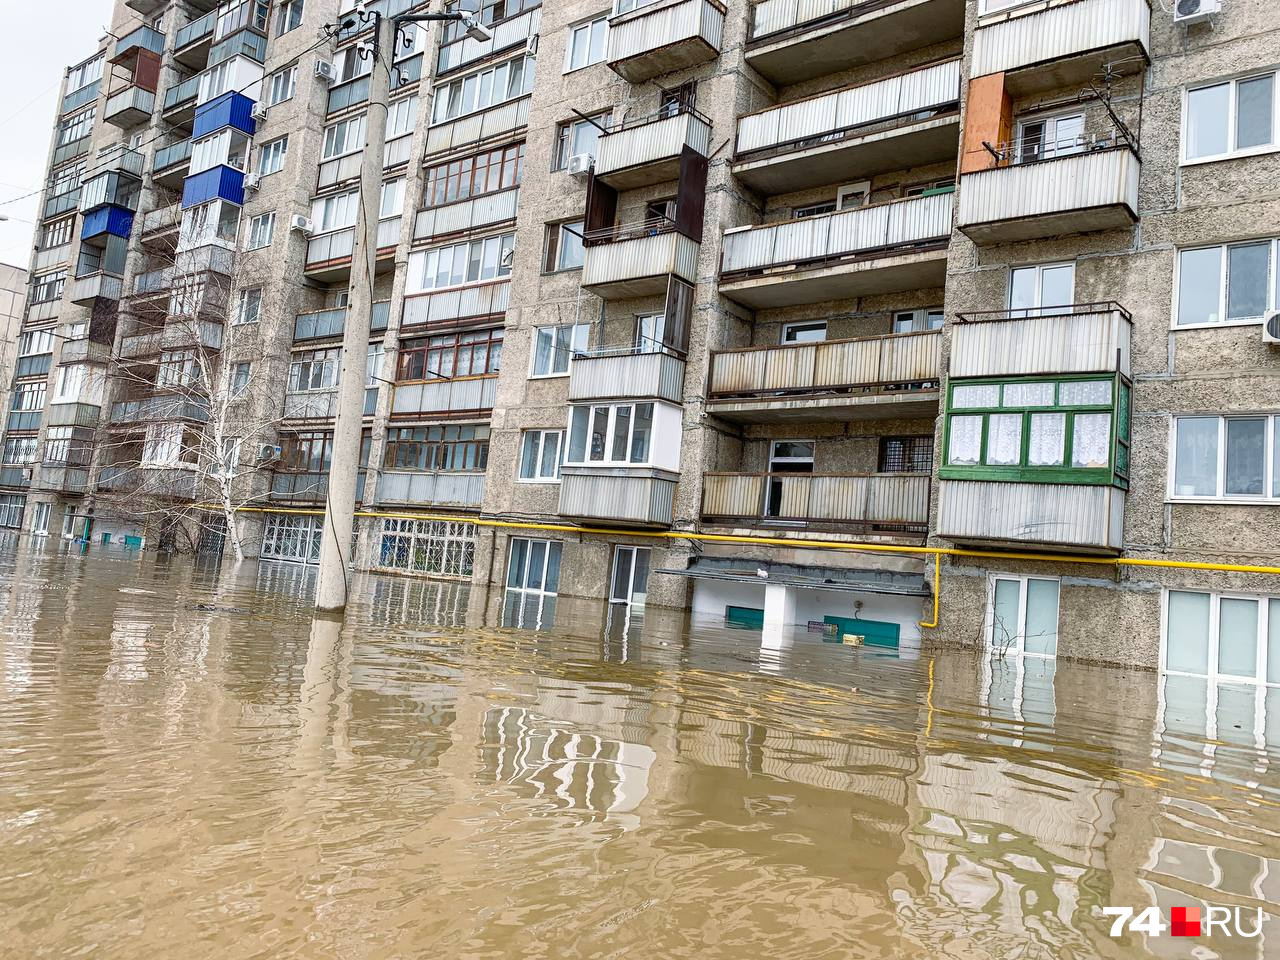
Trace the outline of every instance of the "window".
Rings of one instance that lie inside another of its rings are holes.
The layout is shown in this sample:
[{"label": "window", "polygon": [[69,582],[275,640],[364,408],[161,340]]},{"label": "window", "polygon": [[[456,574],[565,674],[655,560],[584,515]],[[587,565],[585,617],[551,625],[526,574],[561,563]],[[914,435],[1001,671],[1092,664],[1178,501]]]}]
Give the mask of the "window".
[{"label": "window", "polygon": [[413,427],[393,427],[388,430],[383,467],[387,470],[439,471],[444,472],[479,472],[487,469],[490,431],[489,425],[451,424]]},{"label": "window", "polygon": [[240,291],[235,320],[236,324],[245,324],[259,322],[262,300],[262,288],[248,288]]},{"label": "window", "polygon": [[86,169],[85,162],[81,162],[60,168],[51,174],[49,193],[55,196],[59,196],[74,190],[80,186]]},{"label": "window", "polygon": [[556,171],[565,169],[571,156],[581,154],[596,156],[598,141],[602,133],[601,127],[607,129],[611,128],[611,112],[606,111],[595,115],[589,119],[577,119],[563,122],[557,125],[555,146],[552,162],[552,170]]},{"label": "window", "polygon": [[91,131],[96,114],[96,105],[79,113],[61,120],[58,125],[56,141],[56,146],[60,147],[89,135]]},{"label": "window", "polygon": [[630,546],[615,546],[614,556],[613,575],[611,580],[610,603],[622,603],[637,606],[643,606],[647,596],[647,579],[650,567],[650,549]]},{"label": "window", "polygon": [[499,371],[502,351],[503,329],[493,329],[441,335],[404,342],[399,352],[396,382],[409,382],[495,374]]},{"label": "window", "polygon": [[102,383],[101,368],[82,363],[59,366],[53,400],[54,403],[97,402],[100,398]]},{"label": "window", "polygon": [[308,563],[318,562],[323,534],[323,518],[296,514],[272,514],[267,517],[264,529],[261,550],[261,557],[279,560]]},{"label": "window", "polygon": [[237,362],[232,366],[231,385],[232,394],[235,396],[242,394],[249,384],[251,372],[251,362]]},{"label": "window", "polygon": [[1167,672],[1271,684],[1280,683],[1280,598],[1187,591],[1167,590],[1165,597],[1164,626],[1161,669]]},{"label": "window", "polygon": [[1220,323],[1259,323],[1280,301],[1280,240],[1263,239],[1246,242],[1183,250],[1179,251],[1176,326],[1190,326]]},{"label": "window", "polygon": [[287,33],[300,26],[302,22],[304,9],[304,0],[284,0],[277,9],[275,31],[277,36]]},{"label": "window", "polygon": [[574,352],[584,350],[587,346],[590,330],[590,324],[572,324],[550,327],[535,328],[535,335],[531,376],[540,377],[564,375],[568,373],[570,359]]},{"label": "window", "polygon": [[436,87],[432,123],[440,123],[496,105],[529,93],[533,85],[535,62],[530,56],[503,63],[479,72],[460,77]]},{"label": "window", "polygon": [[229,245],[234,243],[237,237],[239,222],[239,207],[230,203],[218,200],[189,208],[183,212],[177,249],[183,251],[214,242],[223,242]]},{"label": "window", "polygon": [[259,149],[258,172],[260,176],[266,176],[280,171],[283,167],[288,145],[288,137],[287,135],[264,144]]},{"label": "window", "polygon": [[561,448],[563,442],[564,430],[527,430],[522,433],[521,455],[518,474],[519,481],[534,482],[554,482],[560,479]]},{"label": "window", "polygon": [[797,343],[824,342],[827,338],[827,321],[822,321],[788,323],[783,325],[781,333],[781,344]]},{"label": "window", "polygon": [[342,83],[370,73],[372,68],[372,58],[367,55],[361,56],[362,51],[359,46],[350,46],[336,52],[334,63],[338,83]]},{"label": "window", "polygon": [[12,529],[21,529],[26,499],[24,495],[6,494],[0,496],[0,527]]},{"label": "window", "polygon": [[950,382],[946,429],[946,459],[939,476],[1072,483],[1110,483],[1127,476],[1129,437],[1129,385],[1121,380],[1096,378],[1073,379],[1022,379],[1003,382],[960,380]]},{"label": "window", "polygon": [[649,462],[654,412],[653,403],[588,406],[574,406],[571,410],[568,446],[565,462],[575,464],[640,464]]},{"label": "window", "polygon": [[75,217],[56,221],[45,225],[42,230],[40,244],[40,249],[47,250],[69,243],[75,223]]},{"label": "window", "polygon": [[12,390],[12,399],[10,405],[12,411],[38,411],[44,409],[46,394],[46,381],[32,382],[14,383]]},{"label": "window", "polygon": [[198,463],[201,446],[201,437],[199,429],[193,426],[180,423],[163,423],[154,425],[148,429],[143,445],[142,464],[150,466],[190,466]]},{"label": "window", "polygon": [[222,450],[209,450],[209,474],[214,477],[233,477],[235,473],[235,468],[239,464],[242,442],[241,438],[224,437],[222,441]]},{"label": "window", "polygon": [[835,201],[824,201],[816,203],[793,208],[792,213],[793,219],[800,219],[812,216],[823,215],[835,212],[837,208]]},{"label": "window", "polygon": [[418,107],[418,97],[414,95],[407,98],[402,98],[390,104],[388,111],[388,117],[385,139],[390,140],[411,133],[414,128]]},{"label": "window", "polygon": [[266,106],[273,106],[292,98],[296,89],[298,67],[294,65],[271,74],[268,80]]},{"label": "window", "polygon": [[878,473],[931,473],[933,458],[933,435],[918,435],[916,436],[891,436],[881,437],[879,444]]},{"label": "window", "polygon": [[363,150],[364,138],[365,115],[361,114],[338,122],[326,128],[324,134],[322,153],[322,161]]},{"label": "window", "polygon": [[383,379],[382,374],[385,356],[385,345],[381,342],[368,344],[366,356],[366,386],[376,388]]},{"label": "window", "polygon": [[186,350],[171,350],[162,353],[157,372],[156,384],[165,387],[191,387],[199,384],[201,372],[193,352]]},{"label": "window", "polygon": [[45,502],[37,502],[33,504],[34,509],[31,527],[31,532],[36,535],[44,536],[48,534],[52,508],[52,504]]},{"label": "window", "polygon": [[333,437],[331,432],[316,431],[282,435],[281,440],[281,450],[280,465],[282,469],[292,472],[306,472],[319,473],[328,471],[331,463]]},{"label": "window", "polygon": [[28,464],[36,461],[38,453],[37,437],[6,437],[4,442],[1,462],[7,465],[22,464]]},{"label": "window", "polygon": [[385,219],[400,215],[403,208],[405,178],[401,177],[381,184],[380,195],[379,219]]},{"label": "window", "polygon": [[75,436],[75,428],[70,426],[52,426],[47,429],[43,459],[43,463],[80,467],[88,466],[91,460],[91,448],[89,438]]},{"label": "window", "polygon": [[514,242],[514,232],[462,242],[415,253],[410,255],[408,293],[481,282],[508,276],[511,271]]},{"label": "window", "polygon": [[18,356],[21,357],[52,353],[55,339],[54,331],[50,329],[24,331],[18,339]]},{"label": "window", "polygon": [[555,541],[512,537],[509,541],[507,588],[553,595],[557,593],[561,559],[561,542]]},{"label": "window", "polygon": [[1055,579],[998,575],[991,578],[989,590],[987,640],[992,651],[1001,656],[1009,653],[1048,657],[1055,657],[1058,637],[1059,581]]},{"label": "window", "polygon": [[1275,149],[1280,143],[1277,137],[1276,71],[1188,89],[1185,98],[1183,125],[1183,162],[1220,159],[1236,155],[1246,155]]},{"label": "window", "polygon": [[895,312],[893,316],[893,323],[892,330],[894,334],[900,333],[919,332],[942,329],[945,315],[943,309],[939,307]]},{"label": "window", "polygon": [[358,190],[349,192],[317,199],[313,201],[312,218],[320,232],[324,232],[346,228],[355,225],[358,207]]},{"label": "window", "polygon": [[246,250],[258,249],[270,245],[272,241],[275,221],[275,213],[271,212],[253,217],[249,222],[249,227],[246,245]]},{"label": "window", "polygon": [[63,269],[35,276],[31,282],[31,302],[34,304],[47,302],[60,299],[64,289],[67,270]]},{"label": "window", "polygon": [[602,62],[605,56],[608,22],[607,17],[600,17],[589,22],[570,27],[566,53],[565,73],[577,70],[592,64]]},{"label": "window", "polygon": [[871,185],[869,181],[862,181],[841,186],[837,189],[836,204],[836,210],[846,210],[858,208],[867,204],[871,193]]},{"label": "window", "polygon": [[522,179],[525,144],[521,143],[432,167],[427,170],[424,200],[426,206],[433,207],[517,186]]},{"label": "window", "polygon": [[1071,305],[1074,301],[1074,263],[1057,263],[1015,268],[1011,270],[1009,289],[1009,307],[1011,315],[1025,317],[1054,315],[1058,308]]},{"label": "window", "polygon": [[198,102],[206,102],[232,89],[233,79],[232,69],[236,63],[232,60],[228,60],[220,63],[210,68],[200,75],[198,97]]},{"label": "window", "polygon": [[332,389],[338,382],[341,347],[328,348],[294,353],[289,372],[288,388],[289,392],[302,392]]},{"label": "window", "polygon": [[1280,500],[1280,414],[1230,417],[1206,416],[1174,417],[1171,442],[1170,497],[1177,499]]},{"label": "window", "polygon": [[1042,159],[1065,156],[1082,152],[1084,148],[1084,113],[1072,113],[1055,116],[1041,117],[1019,121],[1017,129],[1016,145],[1017,149],[1016,163],[1026,163]]},{"label": "window", "polygon": [[547,225],[546,232],[544,264],[544,272],[551,272],[580,268],[584,261],[584,251],[583,240],[584,220],[577,220],[571,222]]},{"label": "window", "polygon": [[388,518],[382,520],[382,532],[377,565],[383,568],[413,573],[458,578],[471,577],[474,557],[475,525],[467,522]]},{"label": "window", "polygon": [[68,70],[66,88],[67,92],[74,92],[100,79],[103,75],[104,63],[104,55],[101,54],[79,65]]}]

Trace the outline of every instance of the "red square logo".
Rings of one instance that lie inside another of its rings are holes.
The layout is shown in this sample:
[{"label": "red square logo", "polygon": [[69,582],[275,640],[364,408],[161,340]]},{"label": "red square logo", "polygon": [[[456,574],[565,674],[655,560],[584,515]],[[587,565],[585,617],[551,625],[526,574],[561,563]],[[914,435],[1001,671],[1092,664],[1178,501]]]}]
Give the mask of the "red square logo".
[{"label": "red square logo", "polygon": [[1177,937],[1200,937],[1200,907],[1172,907],[1171,912],[1171,935]]}]

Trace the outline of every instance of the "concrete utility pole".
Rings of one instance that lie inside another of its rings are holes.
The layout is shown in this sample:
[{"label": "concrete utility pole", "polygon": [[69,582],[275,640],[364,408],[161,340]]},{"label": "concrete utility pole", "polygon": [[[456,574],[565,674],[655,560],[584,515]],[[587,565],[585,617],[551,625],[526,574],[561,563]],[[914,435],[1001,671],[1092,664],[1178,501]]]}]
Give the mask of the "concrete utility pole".
[{"label": "concrete utility pole", "polygon": [[409,22],[462,20],[470,38],[483,42],[493,35],[469,13],[403,15],[392,18],[365,12],[358,2],[356,14],[341,24],[340,29],[354,29],[357,17],[374,22],[371,44],[372,67],[359,192],[360,205],[354,236],[348,304],[341,354],[337,404],[315,602],[317,612],[342,613],[347,604],[362,428],[381,192],[390,86],[399,24]]}]

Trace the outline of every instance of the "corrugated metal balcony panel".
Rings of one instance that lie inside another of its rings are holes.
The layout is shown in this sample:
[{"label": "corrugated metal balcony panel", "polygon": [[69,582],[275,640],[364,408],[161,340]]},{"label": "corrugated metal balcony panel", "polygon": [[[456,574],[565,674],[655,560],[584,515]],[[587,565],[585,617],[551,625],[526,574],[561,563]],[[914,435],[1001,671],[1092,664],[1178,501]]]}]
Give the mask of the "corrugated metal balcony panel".
[{"label": "corrugated metal balcony panel", "polygon": [[407,163],[411,156],[411,150],[413,137],[411,133],[387,141],[384,150],[384,169]]},{"label": "corrugated metal balcony panel", "polygon": [[119,276],[103,273],[94,273],[87,276],[77,278],[72,284],[70,301],[80,305],[89,305],[99,298],[111,301],[119,301],[122,291],[122,280]]},{"label": "corrugated metal balcony panel", "polygon": [[194,102],[198,96],[200,76],[196,75],[166,89],[163,100],[163,110],[166,115],[171,111],[185,105],[191,105],[194,109]]},{"label": "corrugated metal balcony panel", "polygon": [[659,0],[611,18],[609,22],[606,59],[610,68],[631,83],[639,83],[656,76],[710,61],[719,55],[723,40],[725,8],[712,0]]},{"label": "corrugated metal balcony panel", "polygon": [[36,484],[42,489],[71,494],[81,494],[86,492],[88,484],[88,469],[81,467],[43,465],[40,469]]},{"label": "corrugated metal balcony panel", "polygon": [[110,345],[83,338],[64,341],[59,358],[60,364],[66,364],[87,362],[96,363],[105,363],[110,359]]},{"label": "corrugated metal balcony panel", "polygon": [[354,227],[341,230],[313,237],[308,241],[306,264],[309,269],[314,265],[324,264],[334,260],[351,257],[354,245]]},{"label": "corrugated metal balcony panel", "polygon": [[343,332],[347,310],[346,306],[302,314],[295,316],[294,335],[294,341],[341,336]]},{"label": "corrugated metal balcony panel", "polygon": [[441,206],[420,210],[416,215],[413,236],[415,240],[422,240],[487,226],[516,219],[519,199],[519,187],[504,190]]},{"label": "corrugated metal balcony panel", "polygon": [[343,181],[359,177],[362,160],[362,156],[359,152],[346,155],[321,162],[318,171],[317,188],[321,189]]},{"label": "corrugated metal balcony panel", "polygon": [[33,304],[28,307],[26,314],[26,323],[37,323],[57,318],[60,311],[61,298],[55,299]]},{"label": "corrugated metal balcony panel", "polygon": [[479,508],[483,500],[485,473],[384,472],[378,480],[378,499],[380,503],[397,504],[416,504],[447,507]]},{"label": "corrugated metal balcony panel", "polygon": [[185,163],[189,163],[191,155],[191,140],[187,139],[156,150],[153,162],[153,171],[159,171]]},{"label": "corrugated metal balcony panel", "polygon": [[99,154],[92,163],[83,181],[102,174],[114,172],[125,173],[137,178],[142,176],[144,165],[144,156],[139,152],[119,144]]},{"label": "corrugated metal balcony panel", "polygon": [[244,172],[225,165],[219,165],[187,177],[184,181],[181,204],[184,210],[217,199],[221,199],[238,206],[243,205],[244,199]]},{"label": "corrugated metal balcony panel", "polygon": [[286,393],[283,412],[286,419],[326,419],[335,417],[337,406],[337,390],[333,390]]},{"label": "corrugated metal balcony panel", "polygon": [[510,281],[504,281],[404,297],[402,327],[430,324],[445,324],[460,320],[487,317],[505,313],[510,295]]},{"label": "corrugated metal balcony panel", "polygon": [[143,236],[161,231],[175,229],[181,224],[181,209],[179,204],[174,203],[147,212],[142,217],[141,232]]},{"label": "corrugated metal balcony panel", "polygon": [[1115,487],[1077,484],[1042,484],[977,481],[941,480],[939,486],[939,509],[936,534],[955,541],[992,541],[1016,544],[1035,544],[1060,548],[1118,552],[1122,548],[1125,492]]},{"label": "corrugated metal balcony panel", "polygon": [[147,25],[142,25],[117,40],[115,44],[112,62],[115,62],[136,48],[145,50],[158,54],[163,54],[165,45],[165,35]]},{"label": "corrugated metal balcony panel", "polygon": [[541,14],[541,6],[490,26],[492,40],[479,41],[466,37],[452,43],[442,45],[438,48],[436,75],[440,76],[459,69],[495,53],[526,43],[529,37],[538,34]]},{"label": "corrugated metal balcony panel", "polygon": [[[907,528],[916,533],[924,533],[928,523],[931,476],[927,473],[848,475],[783,474],[778,475],[709,473],[704,475],[702,512],[704,517],[754,521],[770,519]],[[779,486],[779,510],[774,515],[766,512],[766,493],[774,480]]]},{"label": "corrugated metal balcony panel", "polygon": [[1042,63],[1052,76],[1036,86],[1045,89],[1062,86],[1078,78],[1077,73],[1065,72],[1063,61],[1082,55],[1111,51],[1106,59],[1116,60],[1115,47],[1133,46],[1132,55],[1147,58],[1150,47],[1150,6],[1147,0],[1076,0],[1027,10],[1015,8],[1000,15],[983,18],[974,32],[971,76],[981,76],[996,73],[1009,73]]},{"label": "corrugated metal balcony panel", "polygon": [[97,99],[101,88],[101,79],[93,81],[77,90],[71,91],[64,95],[60,109],[61,114],[66,114],[76,110]]},{"label": "corrugated metal balcony panel", "polygon": [[496,393],[497,377],[477,377],[477,378],[398,384],[394,388],[391,412],[393,416],[426,413],[459,413],[492,410]]},{"label": "corrugated metal balcony panel", "polygon": [[678,475],[651,468],[605,468],[563,467],[560,488],[559,512],[562,516],[589,522],[594,525],[654,527],[669,527],[673,519],[673,501]]},{"label": "corrugated metal balcony panel", "polygon": [[70,258],[71,244],[63,244],[56,247],[41,249],[36,253],[34,267],[35,271],[42,272],[59,265],[67,263]]},{"label": "corrugated metal balcony panel", "polygon": [[189,45],[210,39],[213,33],[216,17],[216,11],[211,11],[179,29],[175,37],[175,50],[180,50]]},{"label": "corrugated metal balcony panel", "polygon": [[620,352],[615,354],[577,355],[571,359],[568,400],[573,401],[638,398],[658,398],[682,404],[685,364],[684,359],[664,352],[637,353],[633,352]]},{"label": "corrugated metal balcony panel", "polygon": [[380,220],[377,227],[376,246],[379,251],[398,245],[401,231],[401,215]]},{"label": "corrugated metal balcony panel", "polygon": [[1081,305],[1078,312],[1055,316],[1031,317],[954,324],[949,373],[952,378],[1102,372],[1118,371],[1125,376],[1130,376],[1132,322],[1118,309],[1092,309],[1092,305]]},{"label": "corrugated metal balcony panel", "polygon": [[627,298],[660,293],[666,290],[669,276],[673,274],[690,283],[696,283],[699,244],[677,232],[668,232],[588,246],[585,251],[581,286],[607,299]]},{"label": "corrugated metal balcony panel", "polygon": [[130,86],[108,97],[103,112],[104,121],[124,129],[129,129],[142,123],[149,119],[155,108],[155,93],[136,86]]},{"label": "corrugated metal balcony panel", "polygon": [[79,403],[55,403],[49,405],[47,413],[49,426],[72,426],[93,427],[97,425],[101,415],[101,407],[93,404]]},{"label": "corrugated metal balcony panel", "polygon": [[705,157],[710,151],[711,125],[702,117],[689,111],[672,116],[654,119],[649,122],[624,127],[601,136],[598,142],[595,175],[597,179],[620,191],[677,179],[682,150],[686,145]]},{"label": "corrugated metal balcony panel", "polygon": [[965,174],[961,177],[957,226],[978,244],[1001,243],[1127,227],[1137,221],[1140,160],[1127,146],[1105,149]]},{"label": "corrugated metal balcony panel", "polygon": [[42,411],[34,410],[32,411],[11,411],[8,416],[6,429],[10,431],[29,431],[39,429],[42,417]]},{"label": "corrugated metal balcony panel", "polygon": [[527,125],[531,97],[527,95],[483,111],[432,126],[427,132],[425,152],[426,156],[471,144],[523,128]]}]

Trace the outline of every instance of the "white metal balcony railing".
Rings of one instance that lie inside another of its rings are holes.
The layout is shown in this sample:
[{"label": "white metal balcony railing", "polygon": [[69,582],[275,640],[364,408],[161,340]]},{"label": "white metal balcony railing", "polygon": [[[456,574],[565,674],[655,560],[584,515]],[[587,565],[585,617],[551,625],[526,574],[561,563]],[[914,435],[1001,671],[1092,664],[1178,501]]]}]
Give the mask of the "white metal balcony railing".
[{"label": "white metal balcony railing", "polygon": [[958,480],[940,480],[939,485],[939,506],[936,532],[938,536],[959,541],[990,541],[1045,544],[1102,550],[1119,550],[1123,544],[1123,520],[1126,495],[1124,490],[1106,485],[1026,483]]},{"label": "white metal balcony railing", "polygon": [[438,472],[411,472],[389,471],[381,474],[378,481],[377,498],[380,503],[424,504],[436,506],[479,508],[483,500],[485,477],[483,472],[472,473]]},{"label": "white metal balcony railing", "polygon": [[778,474],[708,473],[704,476],[702,511],[703,519],[740,520],[755,522],[771,520],[851,525],[866,529],[880,527],[923,535],[928,527],[931,474],[925,473],[819,475],[790,473]]},{"label": "white metal balcony railing", "polygon": [[879,391],[918,390],[922,385],[938,383],[940,377],[942,337],[941,330],[800,344],[711,352],[708,399],[871,389]]},{"label": "white metal balcony railing", "polygon": [[951,60],[910,71],[871,83],[834,91],[772,108],[740,118],[737,125],[736,157],[740,159],[821,145],[841,140],[850,135],[860,135],[929,118],[934,112],[959,109],[961,61]]},{"label": "white metal balcony railing", "polygon": [[508,305],[510,294],[510,280],[504,280],[477,285],[455,288],[404,297],[402,327],[492,316],[504,313]]},{"label": "white metal balcony railing", "polygon": [[630,82],[637,83],[663,73],[704,62],[718,56],[723,43],[725,8],[713,0],[658,0],[610,18],[607,40],[606,60],[612,69]]},{"label": "white metal balcony railing", "polygon": [[515,219],[519,200],[519,186],[497,192],[418,211],[415,220],[413,239],[419,240],[497,224]]},{"label": "white metal balcony railing", "polygon": [[492,409],[496,395],[497,377],[489,377],[432,381],[420,383],[397,383],[394,389],[391,411],[393,415],[425,413],[447,413],[478,412]]},{"label": "white metal balcony railing", "polygon": [[678,475],[648,467],[625,468],[563,467],[562,471],[558,512],[563,516],[618,525],[670,526],[673,519],[673,504]]},{"label": "white metal balcony railing", "polygon": [[725,232],[722,259],[722,275],[726,276],[785,265],[815,265],[856,254],[867,254],[934,243],[945,244],[950,234],[953,194],[945,193],[901,200],[835,213]]},{"label": "white metal balcony railing", "polygon": [[959,315],[953,327],[949,375],[954,378],[1100,372],[1117,370],[1128,377],[1130,370],[1132,319],[1126,310],[1112,301],[1039,309],[1026,316],[1027,311],[1005,311]]},{"label": "white metal balcony railing", "polygon": [[[684,147],[688,146],[704,157],[710,153],[711,126],[709,121],[698,112],[686,109],[674,114],[667,112],[624,122],[598,138],[595,177],[622,189],[675,178],[679,159]],[[652,178],[621,178],[619,173],[657,164],[661,171]]]},{"label": "white metal balcony railing", "polygon": [[[354,249],[355,227],[350,227],[310,238],[308,244],[306,262],[307,269],[351,257]],[[396,246],[399,241],[401,218],[396,216],[379,221],[376,239],[377,249],[382,250]]]},{"label": "white metal balcony railing", "polygon": [[606,349],[574,354],[571,361],[568,397],[570,401],[637,398],[661,398],[677,404],[682,403],[685,367],[684,358],[663,350],[640,350],[633,348]]},{"label": "white metal balcony railing", "polygon": [[1136,44],[1144,52],[1150,49],[1150,6],[1148,0],[1074,0],[1074,2],[1014,8],[981,20],[974,32],[971,77],[1013,71],[1026,66],[1065,59],[1076,55],[1109,49],[1126,44]]},{"label": "white metal balcony railing", "polygon": [[434,125],[427,131],[425,153],[429,155],[463,146],[516,130],[527,125],[531,97],[527,94],[517,99],[462,117]]}]

